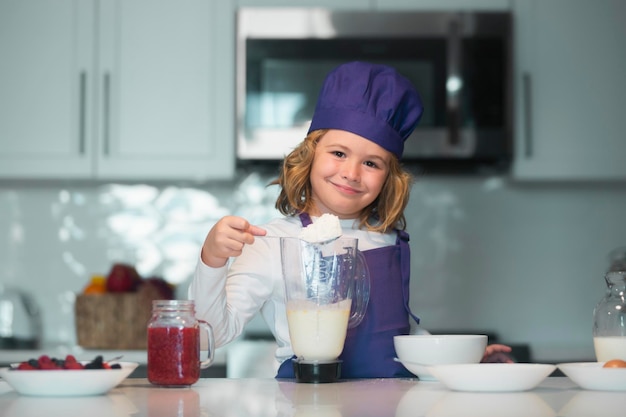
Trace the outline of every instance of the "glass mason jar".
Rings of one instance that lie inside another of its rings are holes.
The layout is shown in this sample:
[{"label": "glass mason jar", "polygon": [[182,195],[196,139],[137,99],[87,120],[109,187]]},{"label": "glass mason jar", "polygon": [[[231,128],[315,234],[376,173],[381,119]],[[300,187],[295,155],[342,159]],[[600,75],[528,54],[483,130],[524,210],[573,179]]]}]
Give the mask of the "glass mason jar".
[{"label": "glass mason jar", "polygon": [[605,274],[605,279],[607,286],[606,294],[595,307],[593,315],[594,322],[593,327],[594,346],[596,357],[599,362],[605,362],[614,359],[626,360],[626,305],[625,301],[626,291],[626,271],[610,271]]},{"label": "glass mason jar", "polygon": [[[195,317],[195,303],[191,300],[153,300],[152,305],[152,315],[147,326],[147,374],[149,382],[155,385],[167,387],[178,387],[191,385],[198,381],[200,374],[200,370],[210,366],[214,359],[214,340],[212,328],[209,324]],[[207,359],[201,361],[200,334],[201,328],[205,331],[208,339],[208,354]]]}]

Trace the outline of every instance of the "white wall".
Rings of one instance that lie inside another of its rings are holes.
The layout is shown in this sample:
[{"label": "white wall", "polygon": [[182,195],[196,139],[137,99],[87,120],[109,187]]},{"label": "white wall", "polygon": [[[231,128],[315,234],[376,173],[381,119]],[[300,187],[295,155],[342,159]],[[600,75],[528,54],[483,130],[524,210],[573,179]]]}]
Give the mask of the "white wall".
[{"label": "white wall", "polygon": [[[412,248],[412,308],[427,329],[448,330],[495,330],[505,343],[530,343],[534,360],[593,359],[591,332],[592,309],[604,292],[603,274],[608,266],[607,254],[612,249],[626,244],[626,184],[515,184],[504,178],[452,177],[420,178],[414,187],[407,215]],[[190,186],[27,184],[0,183],[0,283],[31,291],[44,312],[44,335],[46,343],[74,343],[73,296],[83,287],[92,273],[106,273],[113,261],[135,262],[143,275],[159,274],[179,283],[183,296],[197,251],[213,222],[225,213],[242,214],[257,222],[274,216],[275,188],[264,188],[271,176],[248,175],[238,182]]]},{"label": "white wall", "polygon": [[626,207],[626,184],[517,184],[498,179],[447,179],[437,180],[424,178],[414,189],[410,206],[410,228],[413,254],[412,279],[412,304],[421,317],[425,328],[464,329],[494,329],[504,341],[511,343],[529,343],[535,360],[589,359],[594,357],[591,332],[593,308],[603,295],[605,288],[603,275],[609,265],[608,252],[626,241],[626,224],[623,220]]}]

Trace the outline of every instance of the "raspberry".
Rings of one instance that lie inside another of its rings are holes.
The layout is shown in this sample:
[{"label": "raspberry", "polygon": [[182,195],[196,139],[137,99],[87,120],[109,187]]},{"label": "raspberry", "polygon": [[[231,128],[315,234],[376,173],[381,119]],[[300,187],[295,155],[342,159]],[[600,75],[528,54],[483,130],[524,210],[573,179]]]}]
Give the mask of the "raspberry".
[{"label": "raspberry", "polygon": [[65,362],[68,363],[77,363],[77,362],[76,358],[72,355],[67,355],[65,359]]},{"label": "raspberry", "polygon": [[67,360],[64,366],[64,369],[71,370],[80,370],[84,369],[84,366],[81,364],[77,362],[67,362]]},{"label": "raspberry", "polygon": [[17,369],[20,370],[35,370],[39,368],[33,366],[30,362],[23,362],[18,365]]},{"label": "raspberry", "polygon": [[52,361],[52,360],[49,356],[45,355],[41,355],[38,359],[39,364],[46,363],[51,363]]},{"label": "raspberry", "polygon": [[53,370],[58,369],[58,367],[54,361],[48,356],[46,355],[41,355],[38,361],[39,365],[39,369],[44,370]]}]

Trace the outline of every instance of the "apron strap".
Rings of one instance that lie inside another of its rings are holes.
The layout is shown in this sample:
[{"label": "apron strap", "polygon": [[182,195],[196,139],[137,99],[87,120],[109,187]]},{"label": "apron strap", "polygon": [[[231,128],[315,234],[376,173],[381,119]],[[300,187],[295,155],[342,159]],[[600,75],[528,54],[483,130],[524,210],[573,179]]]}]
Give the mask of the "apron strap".
[{"label": "apron strap", "polygon": [[403,230],[397,230],[397,237],[396,242],[400,247],[400,260],[402,275],[404,302],[406,310],[418,325],[420,322],[420,318],[414,314],[412,312],[409,305],[410,281],[410,249],[409,242],[410,238],[408,233]]},{"label": "apron strap", "polygon": [[306,227],[313,223],[311,218],[309,214],[304,212],[299,214],[299,217],[301,221],[303,227]]}]

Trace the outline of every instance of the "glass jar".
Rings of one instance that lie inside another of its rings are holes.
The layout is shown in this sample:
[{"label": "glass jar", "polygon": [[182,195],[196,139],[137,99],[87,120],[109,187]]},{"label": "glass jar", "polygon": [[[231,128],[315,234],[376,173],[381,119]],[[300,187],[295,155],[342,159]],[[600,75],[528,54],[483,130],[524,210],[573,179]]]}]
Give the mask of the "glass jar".
[{"label": "glass jar", "polygon": [[[147,326],[147,374],[149,382],[155,385],[167,387],[189,386],[197,382],[200,376],[200,370],[209,367],[214,359],[214,341],[212,328],[209,324],[195,317],[195,303],[191,300],[153,300],[152,305],[152,315]],[[201,327],[206,333],[208,341],[208,352],[207,359],[201,361],[200,334]]]},{"label": "glass jar", "polygon": [[626,291],[626,271],[609,271],[605,276],[607,288],[605,295],[595,307],[593,315],[594,321],[593,328],[594,346],[596,357],[599,362],[605,362],[614,359],[626,360],[626,305],[625,301]]}]

